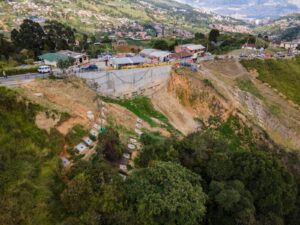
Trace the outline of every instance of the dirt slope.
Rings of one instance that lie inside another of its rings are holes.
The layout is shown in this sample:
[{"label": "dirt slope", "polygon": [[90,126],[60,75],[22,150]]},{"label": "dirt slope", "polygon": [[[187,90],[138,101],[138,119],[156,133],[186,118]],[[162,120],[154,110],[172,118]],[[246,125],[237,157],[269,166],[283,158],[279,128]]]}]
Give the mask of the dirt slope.
[{"label": "dirt slope", "polygon": [[[296,149],[300,149],[300,112],[285,99],[272,89],[257,80],[253,74],[247,72],[245,68],[236,60],[221,60],[219,61],[206,62],[201,64],[201,74],[209,79],[213,80],[218,85],[216,85],[219,89],[232,103],[240,111],[255,123],[263,128],[275,142],[289,148]],[[253,85],[262,97],[261,99],[248,92],[240,90],[237,85],[236,79],[252,80]]]},{"label": "dirt slope", "polygon": [[89,129],[92,125],[91,121],[88,119],[87,114],[88,111],[92,111],[96,118],[99,114],[97,104],[95,100],[95,95],[92,90],[87,87],[83,81],[78,79],[58,80],[53,81],[46,79],[48,80],[36,80],[22,86],[22,90],[25,95],[32,100],[47,108],[55,110],[62,112],[66,112],[70,114],[71,118],[67,120],[57,127],[57,128],[62,134],[66,135],[71,127],[72,128],[75,124],[80,124]]}]

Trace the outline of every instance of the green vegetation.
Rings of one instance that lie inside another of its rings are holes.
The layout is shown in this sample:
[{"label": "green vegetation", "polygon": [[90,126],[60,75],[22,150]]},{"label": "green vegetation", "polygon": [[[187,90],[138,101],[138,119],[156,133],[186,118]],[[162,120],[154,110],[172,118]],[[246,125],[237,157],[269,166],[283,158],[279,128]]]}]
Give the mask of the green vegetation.
[{"label": "green vegetation", "polygon": [[263,99],[263,97],[260,93],[259,91],[252,82],[251,80],[243,79],[237,79],[236,82],[239,88],[242,90],[250,93],[256,97],[260,99]]},{"label": "green vegetation", "polygon": [[85,130],[83,126],[79,125],[75,125],[69,132],[67,136],[66,137],[66,141],[67,141],[69,146],[72,147],[73,147],[79,143],[80,143],[82,138],[85,136],[89,136],[89,132],[86,130]]},{"label": "green vegetation", "polygon": [[[207,128],[181,139],[174,137],[166,138],[157,133],[145,132],[140,140],[143,144],[140,156],[135,160],[136,169],[131,170],[125,181],[118,174],[118,167],[124,148],[120,138],[119,130],[109,125],[101,137],[95,154],[89,161],[77,159],[69,172],[65,172],[60,165],[57,155],[63,149],[64,138],[53,128],[50,135],[35,126],[35,116],[42,108],[22,98],[16,92],[0,87],[0,213],[0,224],[11,225],[33,224],[58,225],[76,224],[81,225],[118,225],[159,225],[163,224],[192,225],[202,224],[207,225],[262,225],[271,224],[294,225],[299,221],[300,204],[296,201],[300,196],[296,189],[300,183],[298,155],[288,153],[277,146],[270,147],[270,141],[266,135],[255,132],[240,121],[237,117],[233,117],[223,124],[219,118],[212,118],[216,126]],[[161,118],[145,98],[122,101],[110,99],[105,100],[118,104],[122,104],[145,118]],[[69,143],[75,141],[86,132],[81,126],[75,126],[67,137]]]},{"label": "green vegetation", "polygon": [[35,115],[41,108],[21,98],[16,92],[0,87],[0,146],[0,162],[1,167],[0,178],[0,224],[14,225],[19,224],[40,223],[48,225],[55,223],[57,216],[54,215],[60,210],[55,193],[61,189],[62,182],[58,178],[57,170],[59,170],[59,160],[57,156],[60,150],[62,150],[64,139],[54,128],[49,135],[46,131],[38,129],[35,123]]},{"label": "green vegetation", "polygon": [[126,197],[128,200],[128,209],[136,213],[136,220],[135,224],[147,225],[164,224],[180,224],[193,225],[199,223],[204,217],[206,209],[205,208],[206,196],[201,185],[201,177],[179,165],[168,162],[155,162],[148,167],[149,168],[137,170],[131,175],[126,183],[125,189],[128,194]]},{"label": "green vegetation", "polygon": [[300,97],[299,93],[300,81],[300,57],[297,56],[296,58],[289,60],[272,59],[268,60],[243,60],[242,63],[248,70],[257,70],[258,74],[259,74],[258,79],[269,84],[274,88],[281,92],[283,94],[289,99],[296,103],[296,104],[300,105]]},{"label": "green vegetation", "polygon": [[131,99],[114,99],[107,97],[101,96],[101,99],[106,102],[120,105],[126,108],[132,112],[140,118],[147,122],[152,126],[155,127],[155,126],[159,126],[155,120],[156,119],[160,121],[170,130],[174,130],[170,124],[167,118],[161,113],[155,110],[153,105],[152,104],[150,99],[146,97],[138,97]]},{"label": "green vegetation", "polygon": [[37,66],[30,66],[28,67],[23,67],[25,68],[20,67],[8,68],[10,67],[6,68],[0,68],[0,76],[3,76],[3,72],[4,70],[7,76],[14,75],[30,73],[36,73],[38,68]]}]

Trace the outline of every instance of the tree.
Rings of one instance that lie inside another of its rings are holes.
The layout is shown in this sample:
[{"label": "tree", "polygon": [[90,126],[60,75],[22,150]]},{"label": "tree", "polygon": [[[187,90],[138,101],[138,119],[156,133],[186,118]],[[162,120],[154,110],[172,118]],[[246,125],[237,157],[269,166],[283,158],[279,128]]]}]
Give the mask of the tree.
[{"label": "tree", "polygon": [[198,40],[206,38],[204,37],[206,36],[202,33],[197,32],[196,34],[195,32],[195,39]]},{"label": "tree", "polygon": [[217,225],[221,224],[224,225],[230,225],[234,224],[247,225],[251,225],[256,223],[255,214],[255,209],[252,196],[250,192],[246,190],[242,182],[236,180],[234,181],[224,182],[220,182],[212,181],[209,186],[209,193],[210,201],[208,219],[210,224]]},{"label": "tree", "polygon": [[10,42],[6,39],[4,35],[0,33],[0,59],[2,55],[3,56],[4,56],[6,60],[8,60],[10,55],[12,52],[12,46]]},{"label": "tree", "polygon": [[43,29],[40,25],[40,24],[27,19],[25,20],[24,20],[20,27],[19,31],[13,30],[11,33],[12,38],[14,45],[20,48],[20,49],[24,49],[33,50],[36,56],[40,53],[43,48],[45,39],[45,34]]},{"label": "tree", "polygon": [[234,154],[233,155],[233,159],[234,171],[233,178],[242,181],[247,189],[252,193],[254,199],[254,203],[258,213],[259,214],[267,215],[271,213],[281,216],[287,215],[289,213],[294,209],[296,200],[297,191],[297,187],[295,183],[294,178],[287,170],[280,165],[276,159],[264,152],[239,152]]},{"label": "tree", "polygon": [[163,50],[169,50],[169,46],[166,40],[162,39],[158,39],[160,40],[153,40],[152,43],[152,48]]},{"label": "tree", "polygon": [[134,171],[125,184],[126,201],[128,204],[128,208],[132,211],[135,216],[133,224],[148,225],[170,224],[187,225],[199,224],[205,214],[205,208],[206,196],[203,191],[201,185],[201,177],[176,164],[168,162],[159,162],[157,161],[152,163],[150,167]]},{"label": "tree", "polygon": [[62,69],[64,74],[65,72],[65,70],[74,65],[75,59],[74,59],[70,57],[66,60],[60,59],[57,63],[57,67],[61,69],[61,71]]},{"label": "tree", "polygon": [[211,42],[215,42],[216,43],[218,38],[220,35],[220,33],[218,29],[212,29],[209,34],[209,41]]},{"label": "tree", "polygon": [[63,24],[56,21],[47,21],[47,22],[44,28],[46,33],[46,45],[48,46],[50,50],[59,50],[72,49],[74,46],[76,41],[75,38],[75,30],[68,26]]},{"label": "tree", "polygon": [[123,151],[123,146],[120,140],[118,132],[113,129],[109,127],[108,127],[103,134],[99,145],[97,148],[97,150],[98,154],[103,155],[105,159],[110,160],[108,161],[114,162],[120,159],[122,155]]},{"label": "tree", "polygon": [[207,170],[206,168],[207,173],[212,180],[217,180],[219,181],[226,180],[231,177],[234,169],[233,166],[233,164],[230,157],[226,154],[224,153],[214,153],[208,163]]},{"label": "tree", "polygon": [[92,191],[92,186],[90,182],[87,177],[83,174],[80,174],[74,178],[67,186],[67,187],[63,192],[61,195],[61,199],[67,211],[75,215],[79,215],[86,211],[89,207],[91,203]]}]

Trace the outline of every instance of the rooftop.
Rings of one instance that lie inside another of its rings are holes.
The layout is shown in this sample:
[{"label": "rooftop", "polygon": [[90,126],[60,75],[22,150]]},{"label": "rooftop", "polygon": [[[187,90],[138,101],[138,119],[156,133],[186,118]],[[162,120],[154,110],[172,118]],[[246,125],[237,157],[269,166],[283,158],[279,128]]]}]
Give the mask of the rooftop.
[{"label": "rooftop", "polygon": [[117,58],[113,58],[111,59],[111,63],[117,65],[139,64],[146,63],[146,59],[142,57],[138,56],[134,56],[136,57],[127,57]]},{"label": "rooftop", "polygon": [[184,47],[190,50],[201,50],[206,48],[202,45],[200,44],[185,44],[180,47]]},{"label": "rooftop", "polygon": [[47,54],[40,55],[38,58],[42,60],[46,60],[52,62],[57,62],[61,60],[68,60],[69,57],[68,56],[57,53],[45,53]]}]

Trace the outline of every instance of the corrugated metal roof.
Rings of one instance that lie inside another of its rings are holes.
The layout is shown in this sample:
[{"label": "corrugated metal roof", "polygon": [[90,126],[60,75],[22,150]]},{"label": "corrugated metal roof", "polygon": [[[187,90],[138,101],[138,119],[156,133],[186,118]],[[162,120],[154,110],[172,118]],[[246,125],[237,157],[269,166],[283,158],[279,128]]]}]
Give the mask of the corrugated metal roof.
[{"label": "corrugated metal roof", "polygon": [[145,49],[141,51],[140,54],[141,55],[146,55],[147,56],[156,51],[159,51],[155,49]]},{"label": "corrugated metal roof", "polygon": [[170,55],[171,53],[167,51],[156,51],[154,52],[153,52],[149,55],[152,57],[160,58],[164,58]]},{"label": "corrugated metal roof", "polygon": [[60,60],[68,60],[69,57],[62,54],[56,53],[45,53],[47,54],[40,55],[38,58],[42,60],[46,60],[52,62],[58,62]]},{"label": "corrugated metal roof", "polygon": [[190,50],[201,50],[206,48],[202,45],[200,44],[184,44],[186,45],[182,45],[182,47],[185,47],[189,49]]},{"label": "corrugated metal roof", "polygon": [[117,65],[122,65],[139,64],[144,63],[146,62],[145,58],[138,56],[134,57],[130,57],[116,58],[111,59],[111,63]]}]

